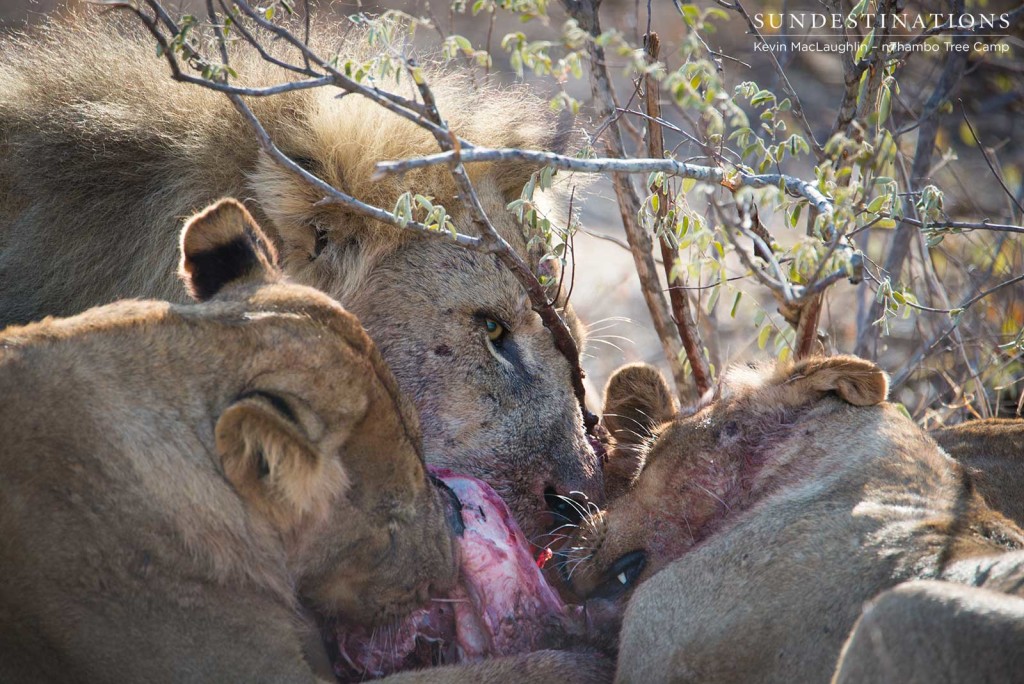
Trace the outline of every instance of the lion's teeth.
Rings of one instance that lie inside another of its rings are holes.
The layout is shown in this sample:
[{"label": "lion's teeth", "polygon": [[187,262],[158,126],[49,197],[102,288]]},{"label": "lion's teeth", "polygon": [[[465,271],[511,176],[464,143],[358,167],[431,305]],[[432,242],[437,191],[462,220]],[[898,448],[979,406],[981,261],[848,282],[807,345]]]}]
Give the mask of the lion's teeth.
[{"label": "lion's teeth", "polygon": [[617,576],[618,581],[623,585],[627,585],[628,581],[627,582],[627,577],[625,572],[621,573]]}]

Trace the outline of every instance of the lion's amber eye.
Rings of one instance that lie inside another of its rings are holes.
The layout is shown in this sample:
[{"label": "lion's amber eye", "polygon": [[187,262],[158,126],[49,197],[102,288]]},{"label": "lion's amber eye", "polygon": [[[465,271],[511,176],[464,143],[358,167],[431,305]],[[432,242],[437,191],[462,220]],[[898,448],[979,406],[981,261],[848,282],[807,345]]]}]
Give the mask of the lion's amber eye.
[{"label": "lion's amber eye", "polygon": [[506,331],[502,324],[492,319],[487,318],[484,322],[488,337],[491,342],[499,342],[504,338]]}]

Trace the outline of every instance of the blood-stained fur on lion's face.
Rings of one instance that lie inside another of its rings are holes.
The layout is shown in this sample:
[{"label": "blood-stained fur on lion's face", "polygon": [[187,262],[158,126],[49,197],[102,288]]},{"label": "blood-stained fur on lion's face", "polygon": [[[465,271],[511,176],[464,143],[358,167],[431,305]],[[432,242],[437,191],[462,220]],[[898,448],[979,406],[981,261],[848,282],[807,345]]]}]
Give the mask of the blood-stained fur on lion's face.
[{"label": "blood-stained fur on lion's face", "polygon": [[[170,80],[166,63],[155,56],[151,37],[125,19],[85,14],[39,27],[31,35],[4,39],[0,56],[0,325],[73,312],[129,295],[181,299],[174,277],[174,238],[184,218],[223,195],[242,199],[275,244],[288,277],[329,293],[360,319],[424,421],[426,462],[483,478],[505,498],[530,538],[561,522],[546,504],[576,489],[600,503],[603,497],[600,467],[587,441],[570,382],[570,368],[512,276],[489,254],[472,252],[352,214],[268,159],[224,95]],[[480,234],[460,203],[447,166],[419,169],[398,177],[374,177],[375,162],[437,152],[437,143],[428,132],[357,95],[338,96],[337,90],[315,89],[250,100],[251,107],[282,151],[342,191],[388,211],[407,190],[447,207],[455,227],[465,234]],[[552,120],[547,103],[521,89],[477,86],[458,70],[426,67],[423,71],[452,130],[471,141],[493,146],[562,150],[572,136]],[[499,233],[538,271],[544,251],[526,248],[535,233],[515,220],[505,206],[518,197],[534,168],[517,163],[468,165],[480,201]],[[373,56],[365,31],[318,23],[313,30],[314,49],[359,60]],[[295,77],[240,51],[230,57],[239,84],[260,86]],[[569,306],[563,315],[581,345],[583,334]],[[415,98],[408,80],[379,84]]]},{"label": "blood-stained fur on lion's face", "polygon": [[[716,397],[692,413],[673,414],[674,406],[659,373],[648,367],[627,366],[610,379],[605,404],[614,443],[609,460],[632,463],[637,471],[627,492],[610,503],[607,509],[584,520],[572,545],[579,557],[565,565],[572,568],[571,583],[581,596],[614,598],[625,594],[771,492],[797,484],[814,466],[820,450],[812,439],[801,439],[827,423],[829,414],[850,406],[869,406],[884,401],[888,388],[886,376],[872,363],[853,357],[840,356],[799,362],[796,366],[737,367],[728,374]],[[843,401],[822,401],[830,395]]]}]

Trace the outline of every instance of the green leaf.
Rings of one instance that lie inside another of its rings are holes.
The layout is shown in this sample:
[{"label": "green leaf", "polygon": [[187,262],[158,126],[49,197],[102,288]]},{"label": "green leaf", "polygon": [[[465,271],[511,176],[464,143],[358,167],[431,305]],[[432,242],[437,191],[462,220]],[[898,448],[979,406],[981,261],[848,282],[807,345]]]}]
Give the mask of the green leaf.
[{"label": "green leaf", "polygon": [[867,211],[871,213],[878,213],[882,208],[887,198],[888,197],[884,195],[880,195],[872,200],[868,206]]},{"label": "green leaf", "polygon": [[878,115],[878,125],[882,126],[888,118],[891,110],[891,94],[890,89],[887,85],[883,85],[881,91]]},{"label": "green leaf", "polygon": [[758,347],[761,351],[765,349],[769,338],[771,334],[772,330],[771,326],[767,325],[762,327],[758,335],[757,341]]},{"label": "green leaf", "polygon": [[849,16],[852,18],[856,18],[864,13],[868,5],[868,0],[860,0],[851,11]]},{"label": "green leaf", "polygon": [[857,102],[858,106],[862,106],[867,93],[867,87],[869,80],[869,76],[870,70],[865,69],[861,76],[858,88]]},{"label": "green leaf", "polygon": [[775,99],[775,95],[771,92],[767,90],[761,90],[751,98],[750,103],[754,107],[767,102],[773,102]]},{"label": "green leaf", "polygon": [[858,62],[862,61],[870,49],[874,40],[875,32],[873,29],[865,36],[857,50],[855,57],[855,61]]},{"label": "green leaf", "polygon": [[710,314],[713,310],[718,301],[722,287],[720,285],[713,288],[710,296],[708,302],[706,310]]}]

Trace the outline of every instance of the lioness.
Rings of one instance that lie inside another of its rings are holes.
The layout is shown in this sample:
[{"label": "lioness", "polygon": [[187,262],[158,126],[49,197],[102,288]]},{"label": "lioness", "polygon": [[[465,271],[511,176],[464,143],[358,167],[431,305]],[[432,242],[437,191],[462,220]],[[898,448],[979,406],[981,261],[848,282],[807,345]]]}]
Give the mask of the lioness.
[{"label": "lioness", "polygon": [[417,416],[356,319],[318,290],[281,283],[271,246],[240,204],[224,201],[187,224],[182,241],[182,274],[201,305],[175,305],[151,301],[122,301],[77,316],[10,328],[0,335],[0,649],[0,682],[103,681],[310,682],[314,675],[303,654],[302,642],[313,642],[325,659],[316,628],[301,610],[377,625],[422,603],[430,591],[451,586],[456,570],[453,538],[454,503],[427,482]]},{"label": "lioness", "polygon": [[[620,432],[618,448],[642,449],[641,466],[629,492],[583,523],[572,546],[582,549],[570,579],[583,596],[622,596],[639,583],[624,613],[617,681],[826,682],[864,603],[883,591],[913,579],[943,580],[1021,594],[1023,554],[1004,552],[1024,548],[1024,532],[990,508],[973,489],[964,470],[894,406],[884,403],[888,379],[873,363],[842,356],[766,368],[745,367],[729,372],[716,398],[693,413],[660,425],[642,416],[660,417],[669,410],[658,373],[626,369],[634,376],[630,398],[614,397],[615,388],[626,384],[610,381],[608,402],[637,421],[633,432]],[[1020,647],[1011,633],[999,648]],[[643,391],[640,375],[652,386]],[[945,606],[953,614],[955,600]]]},{"label": "lioness", "polygon": [[[266,157],[230,102],[221,94],[171,80],[166,62],[155,54],[155,41],[131,18],[85,13],[0,41],[0,325],[75,312],[124,297],[183,298],[175,279],[176,239],[182,219],[221,196],[241,197],[280,253],[283,270],[294,280],[329,293],[359,318],[422,417],[426,462],[483,478],[502,495],[531,539],[557,522],[547,506],[570,517],[576,509],[557,497],[578,489],[599,502],[603,498],[600,468],[585,436],[567,365],[516,280],[492,257],[360,217],[333,203]],[[450,208],[453,224],[462,233],[480,233],[461,206],[447,166],[432,167],[385,179],[373,179],[374,162],[438,151],[433,135],[361,97],[322,87],[248,101],[281,151],[345,192],[389,211],[408,189]],[[469,139],[497,147],[560,149],[569,136],[558,137],[548,104],[518,88],[473,87],[464,73],[427,67],[424,73],[452,130]],[[502,236],[537,269],[540,255],[526,246],[536,232],[516,222],[504,206],[518,197],[534,168],[517,163],[473,164],[468,169],[485,210]],[[316,23],[312,35],[316,51],[362,62],[373,55],[365,30]],[[298,78],[239,48],[230,54],[237,84],[264,86]],[[581,329],[570,307],[563,315],[582,344]],[[403,78],[399,91],[413,98],[409,78]],[[277,56],[302,62],[301,56],[281,50]]]},{"label": "lioness", "polygon": [[1024,420],[991,418],[970,421],[929,431],[930,436],[948,453],[969,469],[974,483],[989,505],[1013,520],[1020,526],[1024,525]]}]

